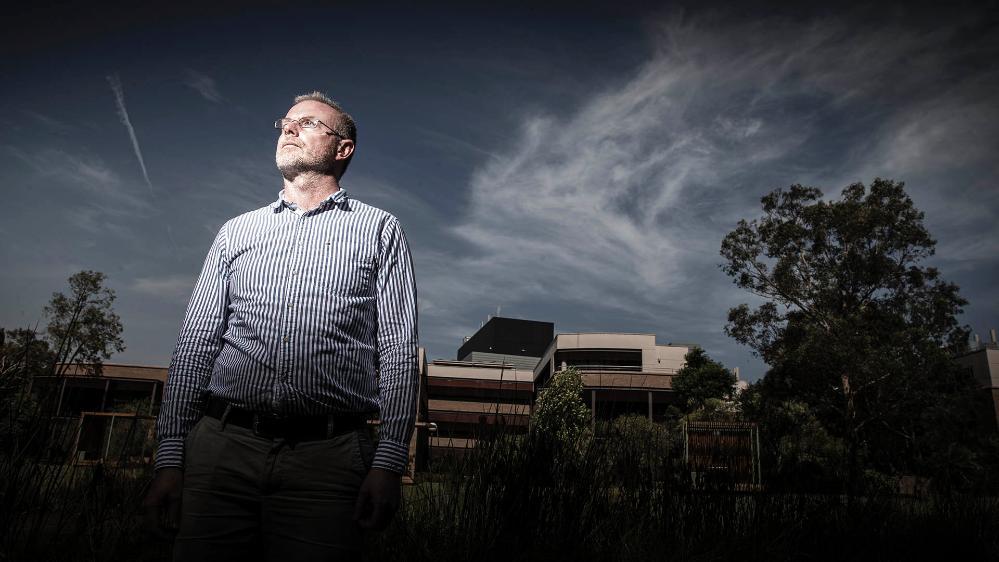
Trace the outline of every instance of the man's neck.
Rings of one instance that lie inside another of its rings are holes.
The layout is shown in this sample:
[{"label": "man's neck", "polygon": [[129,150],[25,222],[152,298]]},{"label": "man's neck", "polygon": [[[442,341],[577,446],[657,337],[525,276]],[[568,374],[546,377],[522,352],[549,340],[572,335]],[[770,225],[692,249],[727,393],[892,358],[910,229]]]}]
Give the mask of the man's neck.
[{"label": "man's neck", "polygon": [[291,179],[284,178],[284,198],[304,211],[309,211],[319,206],[321,202],[340,189],[339,183],[335,176],[303,173],[298,175]]}]

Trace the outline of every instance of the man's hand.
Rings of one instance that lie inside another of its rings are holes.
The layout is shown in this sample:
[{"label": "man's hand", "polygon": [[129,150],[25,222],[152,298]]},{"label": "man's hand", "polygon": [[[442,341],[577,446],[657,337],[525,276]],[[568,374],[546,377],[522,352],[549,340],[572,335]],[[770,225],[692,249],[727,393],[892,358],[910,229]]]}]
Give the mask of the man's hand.
[{"label": "man's hand", "polygon": [[354,518],[362,528],[379,531],[387,527],[399,506],[401,486],[401,475],[394,472],[379,468],[371,468],[361,486],[355,507]]},{"label": "man's hand", "polygon": [[181,497],[183,485],[183,471],[178,468],[163,468],[157,472],[143,501],[144,517],[146,529],[158,538],[165,540],[172,540],[179,526],[181,510]]}]

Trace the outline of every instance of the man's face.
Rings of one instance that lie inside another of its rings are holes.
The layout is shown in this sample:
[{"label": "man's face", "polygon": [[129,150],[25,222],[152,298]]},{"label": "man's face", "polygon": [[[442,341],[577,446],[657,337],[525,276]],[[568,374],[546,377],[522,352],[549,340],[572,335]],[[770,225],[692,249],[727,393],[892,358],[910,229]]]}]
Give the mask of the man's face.
[{"label": "man's face", "polygon": [[[341,139],[321,124],[311,129],[302,128],[296,123],[291,123],[282,130],[278,139],[276,153],[276,163],[283,176],[290,179],[303,172],[316,172],[324,174],[331,174],[336,160],[336,152]],[[339,117],[334,109],[321,102],[307,100],[294,105],[285,116],[290,119],[300,119],[306,117],[317,119],[331,128]]]}]

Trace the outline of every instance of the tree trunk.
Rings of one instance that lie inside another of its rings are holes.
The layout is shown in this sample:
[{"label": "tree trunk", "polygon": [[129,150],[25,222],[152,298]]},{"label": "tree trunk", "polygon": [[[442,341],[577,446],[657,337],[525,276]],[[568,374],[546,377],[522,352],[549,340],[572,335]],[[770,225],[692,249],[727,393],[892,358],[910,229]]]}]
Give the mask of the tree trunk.
[{"label": "tree trunk", "polygon": [[857,431],[855,397],[852,387],[849,374],[843,373],[841,377],[843,393],[846,400],[845,425],[848,447],[847,497],[848,507],[852,507],[857,490],[857,486],[859,478],[859,436]]}]

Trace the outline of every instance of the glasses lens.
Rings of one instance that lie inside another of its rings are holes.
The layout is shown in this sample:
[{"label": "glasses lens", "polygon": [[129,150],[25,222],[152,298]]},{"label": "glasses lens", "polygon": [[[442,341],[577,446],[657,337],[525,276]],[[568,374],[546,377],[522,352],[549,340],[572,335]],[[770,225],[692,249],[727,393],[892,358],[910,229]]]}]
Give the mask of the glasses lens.
[{"label": "glasses lens", "polygon": [[288,122],[291,120],[287,119],[277,119],[274,123],[274,128],[277,129],[283,129]]}]

